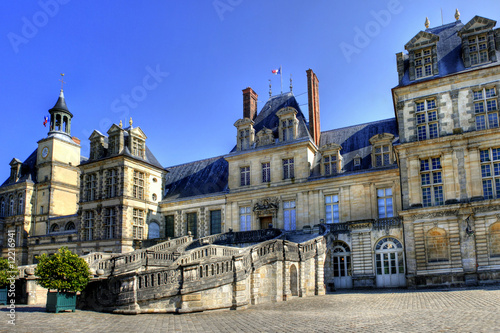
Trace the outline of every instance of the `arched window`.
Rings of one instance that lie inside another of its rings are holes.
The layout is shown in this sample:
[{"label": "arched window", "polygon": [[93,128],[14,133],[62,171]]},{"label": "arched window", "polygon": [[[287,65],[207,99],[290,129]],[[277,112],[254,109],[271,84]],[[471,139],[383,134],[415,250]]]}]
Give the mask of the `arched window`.
[{"label": "arched window", "polygon": [[9,216],[13,216],[15,211],[14,208],[14,198],[15,197],[11,196],[9,198]]},{"label": "arched window", "polygon": [[18,197],[18,205],[17,210],[18,210],[17,214],[19,215],[23,214],[24,209],[24,205],[23,194],[19,194]]},{"label": "arched window", "polygon": [[449,261],[450,257],[449,250],[449,241],[447,233],[444,229],[435,227],[427,232],[426,240],[427,254],[427,260],[429,263],[434,262],[444,262]]},{"label": "arched window", "polygon": [[493,257],[500,257],[500,222],[497,222],[490,226],[490,236],[489,234],[490,240],[490,256]]},{"label": "arched window", "polygon": [[60,229],[58,224],[52,224],[50,230],[51,233],[59,232],[59,228]]},{"label": "arched window", "polygon": [[76,228],[74,222],[70,222],[72,221],[68,222],[65,226],[65,230],[75,230]]},{"label": "arched window", "polygon": [[5,200],[6,199],[2,198],[0,200],[0,217],[5,217]]}]

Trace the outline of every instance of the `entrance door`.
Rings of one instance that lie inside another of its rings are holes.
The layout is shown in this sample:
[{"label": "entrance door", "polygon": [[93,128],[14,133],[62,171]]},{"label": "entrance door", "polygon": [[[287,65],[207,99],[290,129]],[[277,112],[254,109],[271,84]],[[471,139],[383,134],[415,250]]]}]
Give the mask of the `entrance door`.
[{"label": "entrance door", "polygon": [[261,229],[268,229],[272,224],[272,216],[266,216],[264,217],[260,217],[260,221]]},{"label": "entrance door", "polygon": [[387,288],[388,287],[402,287],[406,285],[406,281],[404,267],[404,257],[402,245],[397,239],[391,237],[387,237],[380,240],[377,244],[375,250],[376,272],[376,281],[377,287]]},{"label": "entrance door", "polygon": [[347,244],[339,242],[334,245],[332,252],[332,259],[334,283],[335,288],[339,289],[352,288],[352,274],[351,257],[350,250]]}]

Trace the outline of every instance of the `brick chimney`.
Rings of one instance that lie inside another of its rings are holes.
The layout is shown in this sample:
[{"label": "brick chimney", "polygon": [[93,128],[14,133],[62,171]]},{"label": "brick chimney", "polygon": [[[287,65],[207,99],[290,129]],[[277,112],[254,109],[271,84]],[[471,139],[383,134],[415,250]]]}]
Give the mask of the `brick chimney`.
[{"label": "brick chimney", "polygon": [[309,130],[314,142],[315,142],[316,146],[319,146],[321,129],[320,131],[320,115],[319,100],[318,85],[319,81],[315,73],[310,69],[306,71],[307,73],[308,95],[309,119]]},{"label": "brick chimney", "polygon": [[257,113],[257,103],[258,95],[249,87],[247,87],[247,88],[243,90],[243,118],[248,118],[252,120],[256,119]]}]

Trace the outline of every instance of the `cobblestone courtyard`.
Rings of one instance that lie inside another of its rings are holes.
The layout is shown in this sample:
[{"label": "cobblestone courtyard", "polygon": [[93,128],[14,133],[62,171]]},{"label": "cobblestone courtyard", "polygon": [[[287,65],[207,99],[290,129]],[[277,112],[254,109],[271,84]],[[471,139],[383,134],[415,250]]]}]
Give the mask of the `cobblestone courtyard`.
[{"label": "cobblestone courtyard", "polygon": [[56,314],[44,312],[45,308],[33,306],[17,306],[16,311],[16,326],[8,325],[8,313],[2,305],[0,328],[0,332],[180,332],[500,332],[500,285],[474,289],[448,289],[411,291],[403,290],[341,291],[323,296],[293,299],[287,302],[252,306],[245,310],[229,311],[216,311],[181,315],[165,314],[146,314],[133,316],[117,315],[78,310],[74,313],[69,312]]}]

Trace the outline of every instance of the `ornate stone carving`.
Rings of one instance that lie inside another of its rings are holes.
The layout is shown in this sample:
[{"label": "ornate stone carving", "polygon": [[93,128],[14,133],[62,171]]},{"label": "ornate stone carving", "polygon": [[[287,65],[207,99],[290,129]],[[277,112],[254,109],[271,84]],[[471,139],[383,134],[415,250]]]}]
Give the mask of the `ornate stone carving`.
[{"label": "ornate stone carving", "polygon": [[258,216],[271,215],[277,216],[277,214],[279,206],[279,199],[276,197],[270,197],[259,200],[257,203],[256,202],[253,208],[254,213]]}]

